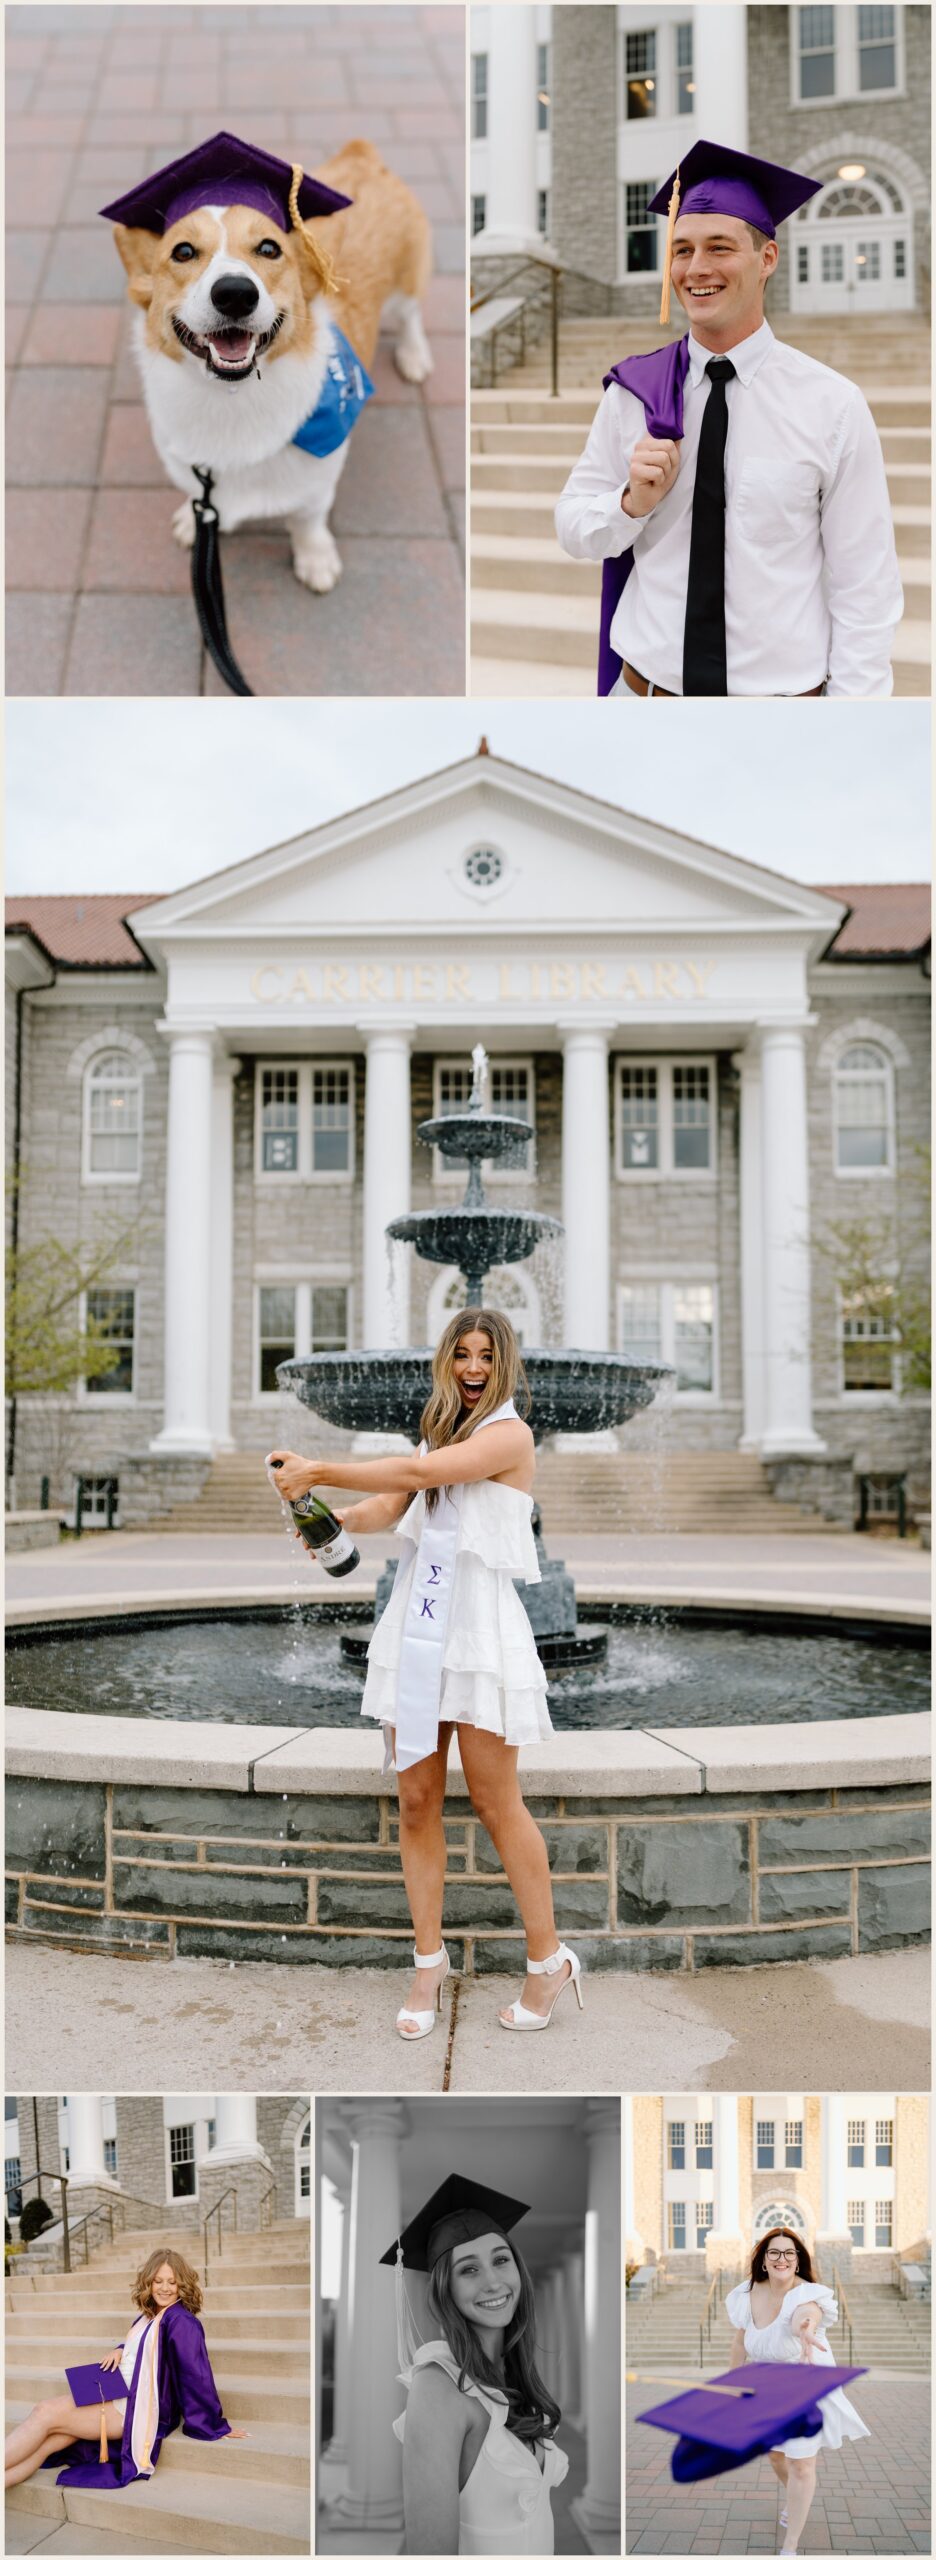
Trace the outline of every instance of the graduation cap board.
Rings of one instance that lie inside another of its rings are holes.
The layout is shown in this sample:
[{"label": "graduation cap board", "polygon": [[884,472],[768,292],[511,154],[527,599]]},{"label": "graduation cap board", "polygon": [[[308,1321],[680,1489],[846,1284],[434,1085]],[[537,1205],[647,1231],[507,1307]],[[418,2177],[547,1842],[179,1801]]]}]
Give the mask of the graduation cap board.
[{"label": "graduation cap board", "polygon": [[822,182],[723,145],[699,139],[649,202],[648,211],[668,216],[661,296],[660,323],[669,321],[672,254],[676,222],[682,215],[722,213],[752,225],[770,239],[775,238],[777,227],[821,189]]},{"label": "graduation cap board", "polygon": [[[675,2397],[639,2414],[641,2421],[676,2435],[671,2460],[673,2480],[690,2483],[740,2466],[791,2435],[818,2436],[822,2428],[821,2399],[837,2389],[843,2388],[867,2368],[767,2363],[738,2367],[703,2383],[691,2382]],[[659,2376],[628,2373],[627,2380],[660,2380]]]},{"label": "graduation cap board", "polygon": [[505,2238],[530,2209],[527,2204],[455,2173],[450,2175],[427,2201],[382,2256],[379,2263],[389,2265],[401,2264],[409,2270],[430,2273],[440,2258],[457,2245],[478,2239],[493,2231]]},{"label": "graduation cap board", "polygon": [[[305,174],[300,164],[289,164],[222,130],[100,210],[104,219],[160,235],[201,206],[247,204],[286,231],[347,208],[352,200]],[[202,493],[192,500],[197,528],[191,565],[193,595],[205,645],[221,677],[233,693],[249,696],[252,692],[234,656],[228,636],[218,541],[218,513],[213,504],[214,474],[193,459],[192,468]]]},{"label": "graduation cap board", "polygon": [[109,2447],[106,2425],[103,2413],[105,2405],[127,2397],[128,2386],[118,2369],[106,2370],[98,2363],[64,2369],[74,2405],[83,2408],[100,2403],[102,2411],[100,2429],[99,2464],[109,2461]]}]

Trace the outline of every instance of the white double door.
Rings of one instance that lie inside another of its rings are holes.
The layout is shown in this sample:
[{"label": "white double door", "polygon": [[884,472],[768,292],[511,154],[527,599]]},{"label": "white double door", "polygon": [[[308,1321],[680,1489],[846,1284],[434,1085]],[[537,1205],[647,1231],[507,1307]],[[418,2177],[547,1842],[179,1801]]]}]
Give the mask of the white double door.
[{"label": "white double door", "polygon": [[909,310],[915,307],[911,227],[897,216],[878,219],[859,216],[812,224],[795,242],[792,308],[804,313],[846,312],[854,314]]}]

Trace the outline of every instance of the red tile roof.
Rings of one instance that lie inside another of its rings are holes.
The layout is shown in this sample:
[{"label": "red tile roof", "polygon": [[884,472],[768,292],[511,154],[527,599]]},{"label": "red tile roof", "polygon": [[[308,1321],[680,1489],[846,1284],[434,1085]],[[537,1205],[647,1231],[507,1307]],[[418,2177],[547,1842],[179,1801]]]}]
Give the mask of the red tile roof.
[{"label": "red tile roof", "polygon": [[931,896],[927,882],[840,885],[822,884],[824,892],[848,904],[852,912],[831,945],[829,956],[840,959],[862,956],[910,956],[928,948],[931,929]]},{"label": "red tile roof", "polygon": [[148,961],[123,920],[135,910],[157,902],[161,893],[58,895],[9,898],[6,902],[7,930],[28,929],[52,960],[65,967],[98,968],[146,968]]}]

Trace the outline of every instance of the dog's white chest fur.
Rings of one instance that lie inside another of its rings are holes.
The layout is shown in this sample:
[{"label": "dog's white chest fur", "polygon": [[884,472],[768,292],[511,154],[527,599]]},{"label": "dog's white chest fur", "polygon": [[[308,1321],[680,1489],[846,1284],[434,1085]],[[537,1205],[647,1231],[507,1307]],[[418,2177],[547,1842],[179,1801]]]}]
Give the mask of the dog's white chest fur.
[{"label": "dog's white chest fur", "polygon": [[[142,312],[135,321],[135,348],[153,440],[174,485],[191,495],[196,487],[192,466],[209,467],[217,480],[216,497],[226,530],[250,514],[276,515],[300,505],[323,475],[317,459],[292,444],[293,436],[316,407],[323,388],[332,338],[330,322],[320,318],[313,348],[307,356],[286,352],[269,362],[261,358],[258,367],[244,382],[228,382],[207,372],[199,360],[186,354],[178,363],[148,345]],[[335,471],[327,470],[328,483],[333,486]]]}]

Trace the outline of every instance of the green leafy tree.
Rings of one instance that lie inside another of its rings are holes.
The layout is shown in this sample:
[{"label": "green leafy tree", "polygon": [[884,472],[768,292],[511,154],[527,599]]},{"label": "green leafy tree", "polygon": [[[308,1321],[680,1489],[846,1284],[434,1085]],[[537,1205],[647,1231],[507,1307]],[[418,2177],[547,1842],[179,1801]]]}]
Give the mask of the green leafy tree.
[{"label": "green leafy tree", "polygon": [[917,1170],[904,1185],[895,1220],[882,1213],[831,1221],[817,1234],[816,1249],[833,1274],[846,1315],[850,1313],[872,1327],[876,1337],[862,1343],[860,1356],[870,1373],[878,1363],[881,1385],[891,1385],[891,1351],[898,1353],[901,1392],[927,1390],[931,1384],[931,1296],[929,1270],[929,1220],[930,1160],[928,1150],[916,1149]]}]

